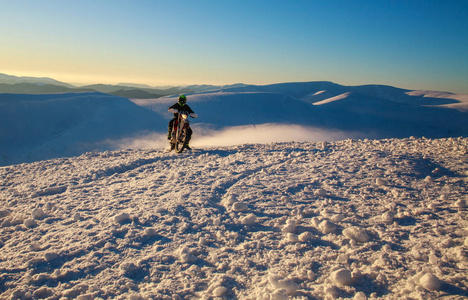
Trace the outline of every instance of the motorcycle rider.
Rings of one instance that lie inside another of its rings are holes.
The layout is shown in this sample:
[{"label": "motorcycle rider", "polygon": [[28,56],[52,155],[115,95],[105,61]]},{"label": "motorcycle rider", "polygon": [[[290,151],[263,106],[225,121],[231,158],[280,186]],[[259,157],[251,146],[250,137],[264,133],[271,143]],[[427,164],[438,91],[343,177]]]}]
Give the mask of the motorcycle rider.
[{"label": "motorcycle rider", "polygon": [[[186,96],[183,94],[178,97],[178,102],[168,108],[170,109],[174,109],[178,111],[178,112],[183,111],[187,112],[190,114],[194,114],[193,110],[186,104],[187,100]],[[177,120],[179,114],[178,113],[174,113],[174,117],[173,119],[169,121],[168,130],[168,139],[170,142],[171,138],[171,134],[175,120]],[[189,143],[192,133],[192,129],[188,126],[186,141],[184,147],[186,149],[191,150]]]}]

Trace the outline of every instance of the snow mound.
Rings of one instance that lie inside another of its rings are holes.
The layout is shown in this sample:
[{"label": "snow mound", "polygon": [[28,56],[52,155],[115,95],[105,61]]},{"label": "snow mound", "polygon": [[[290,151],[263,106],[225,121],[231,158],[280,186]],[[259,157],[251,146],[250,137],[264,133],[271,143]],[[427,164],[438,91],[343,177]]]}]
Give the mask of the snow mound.
[{"label": "snow mound", "polygon": [[332,273],[331,278],[334,283],[344,286],[346,286],[350,285],[353,281],[352,276],[350,271],[346,269],[341,269]]},{"label": "snow mound", "polygon": [[328,234],[334,232],[337,228],[337,226],[333,223],[327,220],[323,220],[318,226],[318,227],[323,234]]},{"label": "snow mound", "polygon": [[257,220],[257,216],[254,214],[249,214],[241,218],[241,223],[247,225],[252,225],[256,224]]},{"label": "snow mound", "polygon": [[439,290],[441,287],[441,283],[439,279],[434,275],[430,273],[426,273],[425,275],[420,278],[420,283],[423,288],[430,290]]},{"label": "snow mound", "polygon": [[367,232],[364,230],[360,228],[356,227],[350,227],[343,230],[343,235],[355,241],[363,243],[367,242],[370,238]]}]

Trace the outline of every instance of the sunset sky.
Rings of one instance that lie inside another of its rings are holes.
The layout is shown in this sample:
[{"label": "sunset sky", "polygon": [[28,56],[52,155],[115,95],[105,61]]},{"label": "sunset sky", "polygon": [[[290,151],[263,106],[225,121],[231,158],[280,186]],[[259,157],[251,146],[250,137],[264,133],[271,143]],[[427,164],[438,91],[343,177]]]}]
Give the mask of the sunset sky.
[{"label": "sunset sky", "polygon": [[221,0],[171,0],[78,0],[0,0],[0,72],[12,75],[49,77],[71,83],[145,83],[153,86],[184,84],[231,84],[235,83],[262,84],[301,81],[331,81],[345,85],[384,84],[411,89],[440,90],[468,94],[468,0],[413,0],[316,0],[297,1]]}]

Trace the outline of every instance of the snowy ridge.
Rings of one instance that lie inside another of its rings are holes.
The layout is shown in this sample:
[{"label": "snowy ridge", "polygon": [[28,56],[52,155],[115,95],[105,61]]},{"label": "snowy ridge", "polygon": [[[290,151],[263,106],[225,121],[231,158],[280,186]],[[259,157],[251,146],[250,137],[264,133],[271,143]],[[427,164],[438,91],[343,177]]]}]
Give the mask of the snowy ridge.
[{"label": "snowy ridge", "polygon": [[459,95],[445,92],[429,91],[412,91],[407,93],[408,95],[415,96],[422,96],[423,98],[442,99],[447,99],[447,100],[444,106],[448,108],[452,108],[464,112],[468,112],[468,95]]},{"label": "snowy ridge", "polygon": [[346,140],[335,142],[274,143],[203,149],[178,155],[158,150],[131,150],[85,154],[75,158],[63,158],[0,168],[0,299],[323,299],[327,298],[382,299],[431,298],[457,299],[468,297],[468,221],[467,216],[468,172],[468,138],[425,139],[407,138],[378,140]]}]

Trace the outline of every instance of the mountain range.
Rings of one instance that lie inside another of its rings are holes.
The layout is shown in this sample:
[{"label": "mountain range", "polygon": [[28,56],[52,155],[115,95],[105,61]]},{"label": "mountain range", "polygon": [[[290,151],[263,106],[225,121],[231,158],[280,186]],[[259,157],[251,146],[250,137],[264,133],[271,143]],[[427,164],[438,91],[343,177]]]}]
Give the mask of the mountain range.
[{"label": "mountain range", "polygon": [[197,92],[226,88],[241,87],[245,84],[238,84],[221,86],[209,85],[194,85],[166,87],[158,88],[143,84],[129,83],[120,83],[116,85],[104,84],[96,84],[80,86],[76,86],[50,78],[44,77],[19,77],[0,73],[0,93],[31,94],[59,93],[78,92],[99,92],[119,96],[130,98],[144,99],[151,98],[157,98],[173,94]]}]

